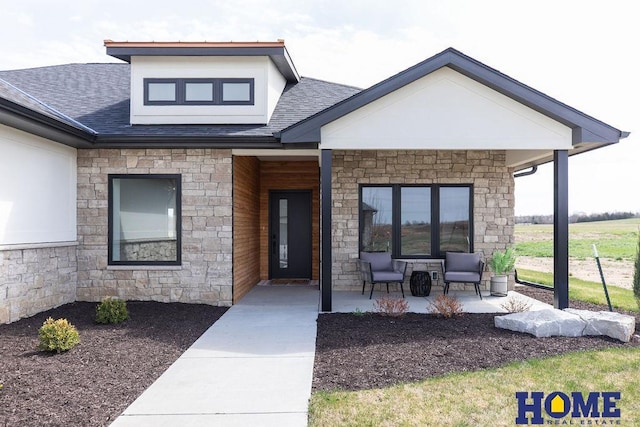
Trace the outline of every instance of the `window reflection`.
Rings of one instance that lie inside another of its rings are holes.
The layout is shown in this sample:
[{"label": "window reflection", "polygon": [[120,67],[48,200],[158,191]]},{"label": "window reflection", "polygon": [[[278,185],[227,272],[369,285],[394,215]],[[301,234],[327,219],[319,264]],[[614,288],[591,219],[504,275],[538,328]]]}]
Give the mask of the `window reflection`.
[{"label": "window reflection", "polygon": [[363,250],[368,251],[390,251],[392,244],[392,189],[389,187],[365,187],[362,193],[362,205],[363,225],[362,238]]},{"label": "window reflection", "polygon": [[282,269],[288,268],[288,199],[280,199],[279,202],[279,265]]},{"label": "window reflection", "polygon": [[431,251],[431,189],[427,187],[401,187],[401,255],[430,255]]},{"label": "window reflection", "polygon": [[440,252],[451,251],[470,252],[469,229],[469,189],[465,187],[442,187],[440,190]]}]

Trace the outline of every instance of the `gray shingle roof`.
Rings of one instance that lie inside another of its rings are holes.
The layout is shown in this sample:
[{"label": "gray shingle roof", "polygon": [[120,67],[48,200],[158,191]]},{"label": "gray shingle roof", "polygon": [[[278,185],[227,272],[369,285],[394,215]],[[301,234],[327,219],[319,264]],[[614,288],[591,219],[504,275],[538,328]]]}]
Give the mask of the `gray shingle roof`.
[{"label": "gray shingle roof", "polygon": [[287,85],[276,107],[269,124],[263,125],[130,125],[130,64],[100,64],[71,64],[18,70],[0,71],[0,78],[37,99],[38,103],[16,90],[0,89],[0,96],[43,114],[54,114],[42,105],[43,104],[96,131],[101,136],[136,137],[150,136],[175,137],[252,137],[271,136],[281,130],[359,92],[358,88],[303,77],[299,83]]},{"label": "gray shingle roof", "polygon": [[84,126],[54,109],[0,78],[0,101],[9,101],[3,103],[5,108],[11,107],[15,110],[16,106],[24,108],[59,122],[83,131],[93,133],[92,130]]}]

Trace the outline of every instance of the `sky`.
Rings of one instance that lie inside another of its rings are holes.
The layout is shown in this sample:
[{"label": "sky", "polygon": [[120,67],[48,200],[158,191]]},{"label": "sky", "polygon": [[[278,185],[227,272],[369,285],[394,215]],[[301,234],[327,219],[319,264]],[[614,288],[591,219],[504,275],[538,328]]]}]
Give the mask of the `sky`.
[{"label": "sky", "polygon": [[[640,80],[637,75],[640,64],[640,2],[633,0],[538,0],[534,1],[458,0],[399,0],[380,2],[368,0],[329,1],[281,0],[186,0],[122,1],[86,0],[74,1],[26,0],[7,2],[2,6],[3,24],[0,28],[0,69],[7,70],[68,63],[119,62],[106,55],[102,40],[129,41],[271,41],[283,39],[300,75],[366,88],[447,48],[452,47],[542,92],[619,129],[632,133],[616,145],[569,158],[569,213],[616,211],[640,212],[640,173],[634,173],[640,158]],[[553,213],[553,170],[549,163],[541,167],[535,175],[516,179],[516,216]]]}]

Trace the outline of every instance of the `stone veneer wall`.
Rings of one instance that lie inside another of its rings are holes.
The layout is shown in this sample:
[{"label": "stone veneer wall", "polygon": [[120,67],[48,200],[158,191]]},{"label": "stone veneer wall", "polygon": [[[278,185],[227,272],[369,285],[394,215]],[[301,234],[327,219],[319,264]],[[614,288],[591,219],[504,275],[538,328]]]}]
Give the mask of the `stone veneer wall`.
[{"label": "stone veneer wall", "polygon": [[[474,218],[474,250],[483,254],[485,260],[489,258],[495,249],[503,249],[514,244],[514,185],[513,170],[505,166],[505,151],[427,151],[404,150],[390,151],[337,151],[333,152],[332,186],[333,205],[332,210],[333,228],[332,232],[333,260],[332,272],[334,289],[361,289],[362,285],[358,275],[356,260],[359,256],[359,205],[359,184],[446,184],[474,184],[473,208]],[[413,268],[440,272],[437,285],[442,285],[440,262],[435,260],[430,262],[417,260],[409,263],[404,291],[408,293],[408,278]],[[482,279],[487,289],[490,273],[486,272]],[[451,290],[464,285],[451,284]]]},{"label": "stone veneer wall", "polygon": [[[199,149],[97,149],[93,150],[78,150],[78,269],[77,300],[82,301],[97,301],[109,295],[129,300],[152,300],[166,302],[203,303],[228,307],[232,302],[232,158],[230,150]],[[111,267],[107,265],[108,174],[126,174],[170,173],[182,175],[182,267]]]},{"label": "stone veneer wall", "polygon": [[50,247],[40,247],[43,245],[24,245],[22,249],[0,249],[0,313],[0,323],[9,323],[76,300],[76,281],[77,277],[76,244],[63,244]]}]

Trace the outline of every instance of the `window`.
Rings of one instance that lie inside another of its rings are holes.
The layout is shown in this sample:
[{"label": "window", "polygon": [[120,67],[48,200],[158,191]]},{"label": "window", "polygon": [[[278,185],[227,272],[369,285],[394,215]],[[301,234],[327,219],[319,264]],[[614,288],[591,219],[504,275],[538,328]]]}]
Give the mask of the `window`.
[{"label": "window", "polygon": [[144,105],[254,105],[254,79],[248,78],[224,78],[162,79],[150,78],[144,80]]},{"label": "window", "polygon": [[151,102],[174,102],[177,100],[176,83],[174,82],[165,82],[158,81],[149,83],[147,90],[148,92],[148,100]]},{"label": "window", "polygon": [[251,99],[251,86],[249,82],[243,81],[234,82],[232,81],[223,81],[222,84],[222,102],[249,102]]},{"label": "window", "polygon": [[398,185],[361,185],[360,204],[360,249],[366,251],[390,251],[395,258],[441,258],[446,251],[473,252],[472,207],[473,189],[471,185]]},{"label": "window", "polygon": [[179,265],[181,261],[181,175],[109,175],[108,185],[109,191],[108,242],[108,260],[110,265]]},{"label": "window", "polygon": [[214,84],[211,82],[185,82],[185,102],[213,102],[214,98]]}]

